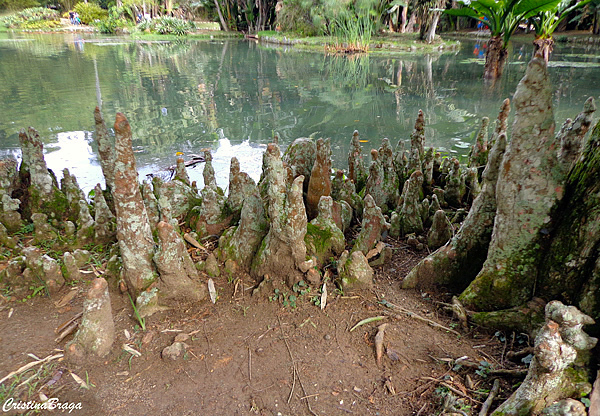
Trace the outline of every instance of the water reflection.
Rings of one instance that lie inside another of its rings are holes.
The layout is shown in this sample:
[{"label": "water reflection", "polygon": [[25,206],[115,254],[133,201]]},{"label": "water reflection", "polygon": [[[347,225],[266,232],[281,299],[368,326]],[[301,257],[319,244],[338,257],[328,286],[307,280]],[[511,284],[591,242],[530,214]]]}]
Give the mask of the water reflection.
[{"label": "water reflection", "polygon": [[[481,79],[483,61],[480,57],[486,42],[466,43],[460,52],[417,57],[410,55],[383,57],[364,55],[349,57],[287,51],[239,41],[181,42],[142,42],[115,37],[103,38],[80,35],[49,35],[43,36],[0,34],[0,104],[4,111],[0,123],[0,154],[11,153],[18,145],[18,130],[29,125],[38,129],[49,153],[63,162],[60,168],[79,169],[77,162],[60,152],[79,153],[91,172],[99,172],[95,156],[82,148],[79,139],[89,144],[93,124],[92,109],[102,100],[103,113],[109,125],[117,111],[124,112],[131,123],[141,175],[173,165],[176,152],[197,153],[205,147],[213,149],[215,162],[223,165],[217,171],[226,186],[230,155],[237,155],[247,173],[260,172],[262,147],[278,134],[283,149],[297,137],[331,137],[334,166],[344,166],[352,132],[357,128],[370,147],[379,147],[382,138],[388,137],[392,143],[409,138],[419,108],[425,112],[427,143],[462,156],[472,139],[482,116],[495,117],[504,98],[512,96],[532,51],[529,44],[513,46],[504,76],[492,89],[486,89]],[[599,96],[600,86],[596,81],[597,57],[580,54],[576,48],[562,48],[558,45],[552,58],[550,71],[556,88],[555,100],[557,120],[576,116],[589,94]],[[88,172],[74,172],[81,181]],[[239,154],[248,159],[246,168]],[[200,165],[196,177],[201,180]]]},{"label": "water reflection", "polygon": [[45,159],[49,169],[53,170],[59,179],[62,177],[62,170],[67,167],[71,174],[75,175],[80,185],[88,191],[95,186],[96,183],[101,182],[103,186],[104,184],[101,168],[95,152],[91,146],[93,140],[91,132],[77,131],[65,133],[58,133],[56,141],[45,146]]}]

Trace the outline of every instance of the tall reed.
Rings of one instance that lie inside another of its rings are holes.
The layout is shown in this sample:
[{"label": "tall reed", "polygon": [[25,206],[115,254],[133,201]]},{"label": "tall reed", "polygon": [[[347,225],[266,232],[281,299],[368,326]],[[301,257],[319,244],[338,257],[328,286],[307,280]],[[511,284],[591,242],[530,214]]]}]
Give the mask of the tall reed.
[{"label": "tall reed", "polygon": [[375,30],[375,24],[368,14],[362,14],[358,15],[351,13],[344,13],[333,19],[330,25],[330,30],[331,34],[335,39],[335,43],[334,48],[338,51],[349,53],[360,52],[368,52],[370,42]]}]

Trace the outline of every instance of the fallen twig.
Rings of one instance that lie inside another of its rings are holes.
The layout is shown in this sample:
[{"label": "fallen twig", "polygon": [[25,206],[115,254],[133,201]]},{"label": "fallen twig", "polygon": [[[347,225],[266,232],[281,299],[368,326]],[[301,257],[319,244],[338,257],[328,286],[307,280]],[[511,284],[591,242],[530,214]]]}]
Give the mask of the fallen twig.
[{"label": "fallen twig", "polygon": [[416,415],[417,416],[421,415],[421,414],[425,409],[427,405],[427,403],[425,403],[419,410]]},{"label": "fallen twig", "polygon": [[[297,379],[302,389],[305,398],[312,397],[307,394],[306,390],[299,375],[299,373],[288,342],[287,343],[287,338],[283,329],[283,324],[282,326],[281,318],[278,316],[279,325],[283,338],[285,344],[292,362],[293,372],[293,384],[288,399],[288,403],[290,402],[295,385],[296,378]],[[308,398],[306,401],[307,407],[310,413],[314,416],[319,416],[313,411]]]},{"label": "fallen twig", "polygon": [[187,233],[185,233],[183,237],[184,237],[185,241],[189,243],[191,245],[196,248],[201,249],[206,252],[208,252],[208,250],[194,238],[189,234]]},{"label": "fallen twig", "polygon": [[381,324],[378,328],[378,331],[375,337],[374,344],[375,342],[376,358],[377,366],[380,367],[381,365],[381,360],[383,353],[383,342],[385,331],[386,328],[388,324],[384,323],[385,324]]},{"label": "fallen twig", "polygon": [[253,380],[252,379],[252,362],[251,349],[248,345],[248,359],[249,381]]},{"label": "fallen twig", "polygon": [[373,322],[379,321],[386,318],[386,316],[375,316],[377,317],[372,317],[364,319],[360,321],[349,330],[349,332],[353,332],[352,331],[360,326]]},{"label": "fallen twig", "polygon": [[54,303],[56,308],[61,308],[65,306],[72,300],[73,300],[78,293],[78,288],[73,288],[75,289],[72,289],[58,301]]},{"label": "fallen twig", "polygon": [[512,361],[521,359],[526,356],[534,353],[534,348],[532,347],[526,347],[518,351],[510,351],[506,353],[506,358],[512,360]]},{"label": "fallen twig", "polygon": [[498,393],[500,384],[499,379],[495,379],[493,385],[493,386],[487,398],[480,409],[479,416],[487,416],[488,413],[493,402],[493,401]]},{"label": "fallen twig", "polygon": [[407,309],[400,306],[394,304],[388,301],[384,301],[383,305],[391,309],[399,311],[403,313],[412,318],[426,322],[432,326],[439,328],[452,333],[458,336],[462,336],[460,333],[450,328],[444,326],[432,320],[423,317]]},{"label": "fallen twig", "polygon": [[32,368],[37,365],[46,363],[55,359],[61,358],[65,355],[61,353],[59,354],[52,355],[42,359],[29,363],[10,373],[6,376],[0,380],[0,384],[14,376],[22,373]]},{"label": "fallen twig", "polygon": [[58,334],[62,332],[68,327],[70,326],[70,324],[82,317],[83,313],[84,312],[79,312],[79,313],[75,315],[71,318],[56,328],[55,333]]},{"label": "fallen twig", "polygon": [[386,377],[385,383],[384,384],[388,391],[392,396],[396,395],[396,392],[393,383],[392,385],[391,377]]},{"label": "fallen twig", "polygon": [[77,320],[73,320],[58,336],[55,340],[55,342],[59,343],[66,337],[77,329],[79,325],[79,323]]},{"label": "fallen twig", "polygon": [[445,382],[441,380],[430,377],[421,377],[421,379],[423,379],[433,381],[438,383],[444,387],[448,388],[451,391],[465,398],[478,404],[482,404],[483,403],[473,398]]},{"label": "fallen twig", "polygon": [[139,357],[142,355],[141,353],[133,348],[129,345],[127,344],[123,344],[122,349],[132,355],[132,356]]},{"label": "fallen twig", "polygon": [[[523,377],[527,375],[528,369],[498,369],[486,368],[486,373],[493,376],[502,376]],[[461,365],[467,367],[476,369],[480,369],[481,364],[465,360],[458,359],[449,361],[446,359],[438,359],[441,361],[451,362],[457,365]]]}]

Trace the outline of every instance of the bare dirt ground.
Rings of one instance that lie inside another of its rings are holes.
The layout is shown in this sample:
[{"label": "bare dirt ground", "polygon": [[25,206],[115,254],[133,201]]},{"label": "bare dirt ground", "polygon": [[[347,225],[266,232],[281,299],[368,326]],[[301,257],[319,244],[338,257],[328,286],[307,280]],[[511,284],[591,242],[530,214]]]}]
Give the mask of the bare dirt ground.
[{"label": "bare dirt ground", "polygon": [[[296,307],[284,306],[281,298],[273,301],[274,287],[293,294],[273,277],[273,285],[258,295],[251,296],[255,283],[247,277],[230,282],[225,276],[214,280],[220,297],[214,305],[209,300],[191,307],[154,314],[145,321],[146,331],[140,330],[127,296],[119,293],[116,283],[111,283],[112,309],[118,335],[111,352],[105,359],[92,359],[82,366],[76,366],[61,358],[56,358],[9,378],[0,385],[0,398],[3,404],[9,399],[40,402],[42,397],[58,398],[61,403],[81,404],[70,414],[83,415],[393,415],[474,414],[486,397],[491,384],[490,368],[515,368],[503,357],[513,346],[508,335],[504,338],[474,329],[464,333],[432,298],[441,299],[443,295],[401,290],[398,283],[424,253],[414,253],[405,245],[396,242],[392,262],[377,268],[374,290],[340,294],[330,283],[327,306],[323,311],[310,301],[318,292],[297,293]],[[0,299],[0,378],[35,360],[30,354],[43,358],[61,353],[71,336],[57,343],[55,329],[81,310],[83,298],[90,281],[83,281],[50,298],[37,295],[26,301]],[[187,350],[175,361],[161,353],[178,336],[186,338]],[[374,341],[378,326],[386,322],[381,363],[377,363]],[[56,303],[71,289],[78,294],[67,306],[57,307]],[[480,368],[455,365],[452,360],[465,356]],[[505,381],[497,404],[509,395],[512,380]],[[386,317],[351,330],[363,318]],[[68,410],[44,411],[40,414],[68,414]],[[124,344],[141,354],[124,351]],[[74,380],[77,376],[85,383],[84,388]],[[427,320],[440,324],[447,329],[433,326]],[[405,310],[391,309],[389,305],[398,305]],[[13,410],[1,414],[21,414]]]}]

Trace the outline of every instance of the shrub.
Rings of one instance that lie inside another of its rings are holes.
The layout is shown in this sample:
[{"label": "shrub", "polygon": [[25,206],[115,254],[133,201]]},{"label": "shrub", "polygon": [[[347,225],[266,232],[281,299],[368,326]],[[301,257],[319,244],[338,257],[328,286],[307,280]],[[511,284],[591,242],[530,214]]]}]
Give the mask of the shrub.
[{"label": "shrub", "polygon": [[127,20],[123,17],[120,9],[115,6],[111,6],[107,18],[101,20],[97,20],[92,24],[102,33],[111,34],[115,34],[119,28],[127,27]]},{"label": "shrub", "polygon": [[153,33],[164,34],[170,34],[178,36],[181,36],[195,30],[195,23],[180,19],[166,16],[162,17],[158,17],[150,21],[144,21],[137,25],[137,29],[141,31],[149,31]]},{"label": "shrub", "polygon": [[311,1],[285,0],[281,9],[277,14],[276,22],[279,28],[284,31],[292,31],[304,36],[314,36],[323,31],[324,27],[324,21],[320,15],[320,8]]},{"label": "shrub", "polygon": [[74,6],[73,10],[79,14],[79,17],[82,23],[88,25],[92,23],[97,20],[105,20],[108,16],[108,11],[101,8],[98,4],[89,2],[87,3],[81,2]]},{"label": "shrub", "polygon": [[53,10],[42,7],[35,7],[26,9],[14,14],[6,16],[0,20],[1,24],[9,28],[30,29],[42,29],[60,26],[60,17],[59,13]]}]

